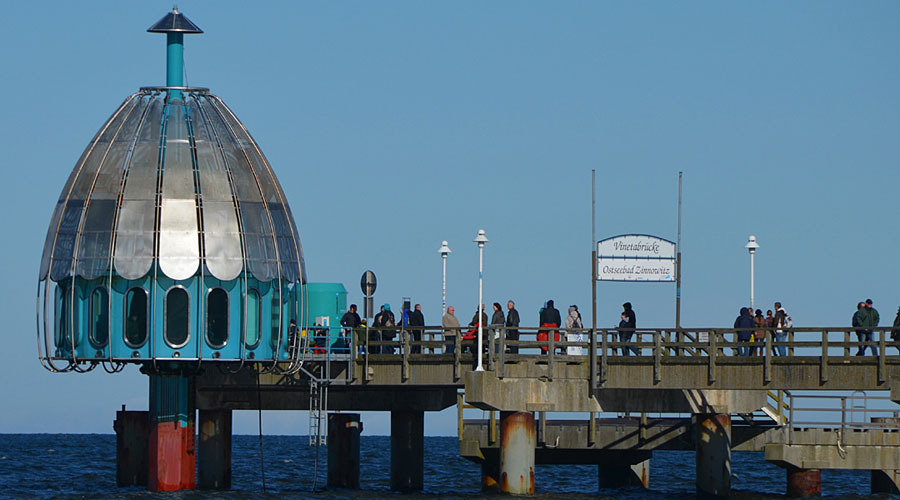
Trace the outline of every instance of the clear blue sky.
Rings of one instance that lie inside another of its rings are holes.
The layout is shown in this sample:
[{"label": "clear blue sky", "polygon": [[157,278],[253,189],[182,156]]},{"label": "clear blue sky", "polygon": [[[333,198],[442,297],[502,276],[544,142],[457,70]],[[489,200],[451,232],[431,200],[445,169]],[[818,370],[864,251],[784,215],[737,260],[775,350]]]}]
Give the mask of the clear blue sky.
[{"label": "clear blue sky", "polygon": [[[448,299],[467,320],[477,305],[477,249],[471,241],[480,227],[490,239],[485,252],[485,301],[517,300],[524,322],[534,323],[544,300],[590,307],[590,170],[598,169],[598,238],[637,231],[675,239],[677,171],[684,170],[684,326],[729,326],[740,307],[749,303],[749,258],[743,247],[749,233],[758,235],[756,303],[782,301],[798,325],[847,325],[858,300],[871,297],[888,323],[900,302],[897,228],[900,139],[900,72],[898,66],[900,3],[894,2],[360,2],[178,2],[178,7],[207,34],[186,36],[185,58],[189,85],[211,87],[247,125],[274,167],[297,219],[311,281],[345,282],[353,302],[359,302],[358,277],[367,268],[379,275],[377,301],[398,305],[402,295],[422,303],[428,324],[439,322],[441,282],[440,241],[450,241]],[[4,320],[0,356],[0,432],[109,432],[119,404],[146,409],[147,381],[134,367],[121,374],[46,374],[36,361],[34,298],[40,254],[52,209],[69,172],[92,136],[126,96],[143,86],[164,84],[165,37],[144,31],[173,7],[171,2],[38,2],[6,2],[0,26],[4,58],[2,137],[7,182],[2,200],[4,282],[0,307]],[[634,303],[641,327],[674,325],[674,285],[600,283],[600,326],[613,326],[623,301]],[[305,414],[266,414],[266,433],[306,433]],[[454,434],[454,411],[426,418],[429,434]],[[387,414],[366,416],[367,434],[387,434]],[[255,414],[236,415],[236,432],[255,433]]]}]

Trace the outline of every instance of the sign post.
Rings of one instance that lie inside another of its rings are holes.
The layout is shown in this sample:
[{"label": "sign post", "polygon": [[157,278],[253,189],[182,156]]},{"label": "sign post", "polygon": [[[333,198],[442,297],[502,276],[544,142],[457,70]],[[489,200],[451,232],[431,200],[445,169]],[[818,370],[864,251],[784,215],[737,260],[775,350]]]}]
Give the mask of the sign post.
[{"label": "sign post", "polygon": [[365,333],[365,366],[364,379],[368,381],[368,356],[370,351],[368,343],[369,339],[369,331],[371,315],[374,308],[373,294],[377,286],[377,282],[376,277],[373,271],[368,270],[363,273],[360,283],[361,289],[364,296],[363,300],[364,304],[364,315],[366,328]]},{"label": "sign post", "polygon": [[[592,321],[590,339],[590,364],[589,373],[592,389],[597,389],[599,386],[597,378],[597,364],[596,362],[597,342],[596,336],[597,324],[597,247],[595,246],[596,238],[595,232],[596,228],[596,171],[592,168],[591,228],[592,258],[591,256],[592,274]],[[591,417],[593,422],[593,413]]]},{"label": "sign post", "polygon": [[677,212],[678,216],[677,226],[676,269],[676,315],[675,319],[676,329],[680,330],[681,326],[681,289],[682,257],[681,228],[682,194],[682,171],[678,172],[678,208]]},{"label": "sign post", "polygon": [[373,301],[372,297],[377,286],[377,282],[375,274],[371,270],[367,270],[362,275],[360,284],[364,299],[364,318],[370,319],[373,308]]}]

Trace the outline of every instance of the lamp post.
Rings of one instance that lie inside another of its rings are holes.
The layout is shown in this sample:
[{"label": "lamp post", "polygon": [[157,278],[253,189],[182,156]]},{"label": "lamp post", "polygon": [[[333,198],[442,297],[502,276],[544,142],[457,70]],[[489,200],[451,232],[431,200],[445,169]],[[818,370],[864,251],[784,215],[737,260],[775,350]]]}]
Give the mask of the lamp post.
[{"label": "lamp post", "polygon": [[485,244],[489,241],[486,237],[484,229],[479,229],[476,238],[472,241],[476,243],[479,249],[479,280],[478,323],[477,358],[477,366],[475,371],[484,371],[482,364],[483,354],[483,291],[483,251]]},{"label": "lamp post", "polygon": [[[749,235],[747,244],[744,247],[749,250],[750,258],[750,297],[751,309],[755,309],[755,279],[754,256],[756,251],[759,247],[755,235]],[[753,313],[751,310],[751,316]]]},{"label": "lamp post", "polygon": [[446,286],[447,264],[447,259],[448,255],[452,252],[448,245],[448,241],[444,240],[440,249],[438,250],[442,258],[443,266],[442,296],[442,317],[446,312]]}]

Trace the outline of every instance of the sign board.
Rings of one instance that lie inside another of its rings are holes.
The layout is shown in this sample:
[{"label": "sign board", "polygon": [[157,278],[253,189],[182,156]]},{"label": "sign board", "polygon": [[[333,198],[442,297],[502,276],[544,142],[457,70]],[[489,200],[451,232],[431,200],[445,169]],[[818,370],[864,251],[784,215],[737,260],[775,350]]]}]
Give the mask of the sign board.
[{"label": "sign board", "polygon": [[597,281],[604,281],[675,282],[675,271],[676,247],[675,243],[655,236],[638,234],[630,234],[612,237],[597,242]]},{"label": "sign board", "polygon": [[366,297],[371,297],[376,289],[377,281],[375,275],[371,270],[367,270],[362,275],[360,284],[362,293]]}]

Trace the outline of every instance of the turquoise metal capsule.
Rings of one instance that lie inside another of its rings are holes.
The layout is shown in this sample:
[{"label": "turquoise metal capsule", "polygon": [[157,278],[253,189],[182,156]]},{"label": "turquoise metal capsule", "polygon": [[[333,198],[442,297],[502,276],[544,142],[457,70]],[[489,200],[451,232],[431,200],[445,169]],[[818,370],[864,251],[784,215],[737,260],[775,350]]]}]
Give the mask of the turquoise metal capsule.
[{"label": "turquoise metal capsule", "polygon": [[306,268],[296,222],[273,169],[246,128],[222,100],[205,89],[181,87],[183,34],[203,32],[175,9],[147,31],[168,34],[167,87],[144,87],[124,100],[90,142],[67,179],[51,217],[40,265],[37,307],[39,357],[49,370],[64,371],[95,362],[151,362],[296,361],[297,350],[288,347],[294,332],[308,324]]}]

